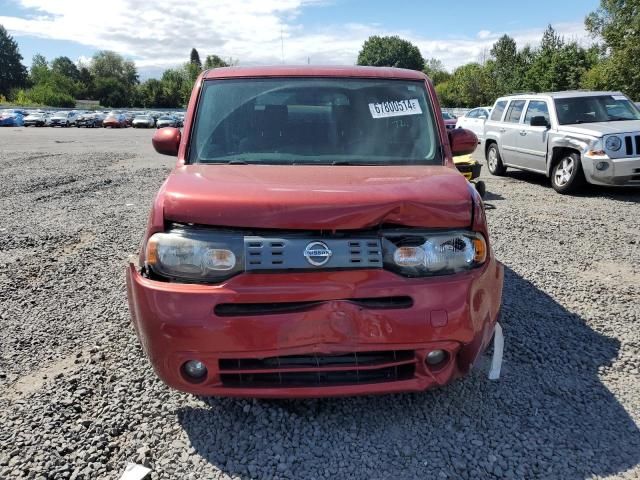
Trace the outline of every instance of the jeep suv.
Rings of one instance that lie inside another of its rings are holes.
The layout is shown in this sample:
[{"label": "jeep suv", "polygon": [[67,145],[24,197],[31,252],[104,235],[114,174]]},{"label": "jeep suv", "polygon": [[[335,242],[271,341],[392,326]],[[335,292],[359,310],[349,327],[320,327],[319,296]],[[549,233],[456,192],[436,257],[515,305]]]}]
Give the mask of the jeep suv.
[{"label": "jeep suv", "polygon": [[539,173],[550,177],[553,188],[560,193],[574,192],[586,181],[593,184],[620,186],[640,186],[640,111],[627,97],[618,92],[598,92],[573,91],[551,93],[514,95],[500,98],[496,101],[490,117],[485,124],[485,142],[484,149],[489,171],[494,175],[503,175],[508,166]]},{"label": "jeep suv", "polygon": [[444,384],[468,371],[493,339],[497,342],[490,376],[498,376],[502,337],[498,322],[504,270],[491,249],[482,199],[453,165],[452,154],[472,153],[478,138],[465,129],[446,130],[432,84],[421,72],[391,68],[345,67],[231,67],[205,71],[196,82],[185,118],[184,133],[173,127],[159,129],[152,140],[157,152],[178,156],[177,164],[156,195],[140,253],[128,264],[127,283],[130,312],[139,339],[158,375],[170,386],[193,394],[264,397],[309,397],[423,390]]}]

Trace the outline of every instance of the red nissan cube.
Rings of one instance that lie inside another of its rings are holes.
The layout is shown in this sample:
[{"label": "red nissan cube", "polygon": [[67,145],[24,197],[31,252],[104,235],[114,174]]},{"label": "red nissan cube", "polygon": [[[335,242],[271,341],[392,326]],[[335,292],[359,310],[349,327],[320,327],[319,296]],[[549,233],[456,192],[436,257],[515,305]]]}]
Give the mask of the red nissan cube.
[{"label": "red nissan cube", "polygon": [[[452,155],[472,153],[478,141],[473,133],[462,129],[446,130],[434,88],[424,73],[402,69],[363,67],[236,67],[208,70],[199,77],[191,95],[183,131],[168,127],[158,130],[152,141],[158,153],[177,156],[177,163],[155,197],[140,254],[131,260],[127,270],[128,298],[133,324],[141,343],[158,376],[172,388],[200,395],[251,397],[313,397],[417,391],[443,385],[468,372],[493,339],[503,340],[498,323],[504,271],[491,249],[482,199],[453,165]],[[500,366],[502,343],[494,349],[494,377]]]}]

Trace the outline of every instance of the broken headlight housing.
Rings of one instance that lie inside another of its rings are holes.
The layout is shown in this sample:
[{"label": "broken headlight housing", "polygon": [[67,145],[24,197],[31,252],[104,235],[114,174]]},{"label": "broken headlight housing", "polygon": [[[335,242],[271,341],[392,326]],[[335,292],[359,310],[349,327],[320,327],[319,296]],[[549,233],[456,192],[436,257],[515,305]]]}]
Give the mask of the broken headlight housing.
[{"label": "broken headlight housing", "polygon": [[243,245],[243,237],[237,234],[224,232],[213,232],[202,229],[186,227],[172,229],[166,232],[156,233],[149,238],[145,250],[145,266],[149,272],[164,279],[186,282],[204,283],[219,282],[228,278],[244,270]]},{"label": "broken headlight housing", "polygon": [[383,242],[384,260],[385,268],[406,276],[415,277],[456,273],[478,267],[486,261],[487,255],[487,244],[483,235],[479,233],[466,231],[455,231],[451,232],[439,232],[419,234],[396,234],[385,236]]}]

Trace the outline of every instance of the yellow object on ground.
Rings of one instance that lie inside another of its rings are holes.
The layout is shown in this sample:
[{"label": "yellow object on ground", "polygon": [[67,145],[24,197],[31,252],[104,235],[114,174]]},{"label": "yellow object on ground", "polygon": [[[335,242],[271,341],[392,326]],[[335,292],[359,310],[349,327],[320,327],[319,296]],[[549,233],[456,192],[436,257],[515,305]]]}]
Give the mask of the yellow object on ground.
[{"label": "yellow object on ground", "polygon": [[471,154],[466,155],[458,156],[452,158],[457,169],[470,181],[476,178],[480,175],[481,166],[478,162],[473,159]]}]

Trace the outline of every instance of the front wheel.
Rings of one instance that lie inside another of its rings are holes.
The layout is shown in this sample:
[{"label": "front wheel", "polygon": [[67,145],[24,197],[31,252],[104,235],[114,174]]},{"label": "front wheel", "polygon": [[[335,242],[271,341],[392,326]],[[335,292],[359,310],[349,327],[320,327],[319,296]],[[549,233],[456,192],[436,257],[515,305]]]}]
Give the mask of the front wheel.
[{"label": "front wheel", "polygon": [[491,174],[495,176],[500,176],[504,175],[506,171],[506,167],[503,165],[499,151],[496,143],[492,143],[488,148],[486,156],[488,169]]},{"label": "front wheel", "polygon": [[581,164],[580,158],[578,153],[571,153],[562,156],[553,166],[551,174],[551,180],[552,186],[558,193],[565,194],[574,192],[583,186],[585,180]]}]

